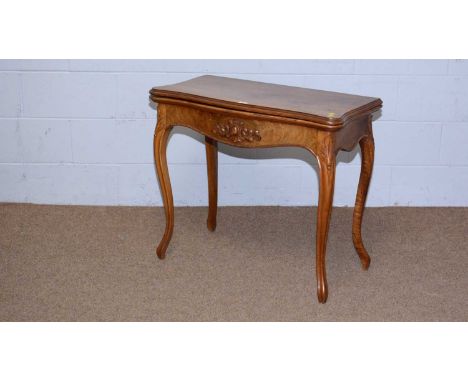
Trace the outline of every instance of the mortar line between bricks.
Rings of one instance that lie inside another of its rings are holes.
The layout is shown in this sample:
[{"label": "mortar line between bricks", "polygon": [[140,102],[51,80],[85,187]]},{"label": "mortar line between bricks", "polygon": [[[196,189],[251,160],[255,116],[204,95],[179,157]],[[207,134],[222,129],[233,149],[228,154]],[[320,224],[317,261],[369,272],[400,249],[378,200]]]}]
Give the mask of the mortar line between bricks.
[{"label": "mortar line between bricks", "polygon": [[[72,162],[0,162],[0,165],[5,165],[20,166],[24,165],[39,166],[99,166],[112,167],[117,167],[125,165],[144,166],[154,166],[154,163],[149,162],[145,163],[125,162],[106,162],[104,163]],[[229,166],[274,167],[283,167],[288,168],[292,167],[297,168],[308,168],[309,166],[316,167],[316,164],[281,164],[277,163],[265,164],[260,164],[253,159],[251,163],[239,162],[241,163],[219,163],[219,166],[227,167]],[[468,168],[468,165],[409,165],[375,164],[373,168],[415,168],[438,169],[448,169],[446,168],[463,169]],[[190,162],[174,163],[168,162],[168,166],[206,166],[206,163],[196,163]],[[344,165],[337,165],[342,168],[352,168],[359,169],[360,165],[343,164]]]},{"label": "mortar line between bricks", "polygon": [[91,70],[87,71],[83,70],[57,70],[53,71],[27,70],[1,70],[0,73],[17,74],[25,73],[32,74],[71,74],[75,73],[80,74],[116,74],[120,75],[133,74],[137,75],[142,74],[175,75],[179,74],[186,75],[231,75],[235,76],[248,75],[262,75],[267,76],[271,75],[288,76],[356,76],[369,77],[373,76],[390,77],[402,76],[407,77],[456,77],[468,77],[468,74],[460,74],[460,75],[449,73],[420,74],[416,73],[354,73],[350,72],[324,73],[320,72],[312,73],[309,72],[303,73],[271,72],[242,72],[238,73],[232,72],[218,72],[214,71],[196,72],[189,72],[179,71],[169,72],[128,70],[130,71],[101,71]]},{"label": "mortar line between bricks", "polygon": [[445,124],[443,123],[441,123],[439,140],[438,157],[438,161],[441,165],[442,163],[442,142],[444,134]]},{"label": "mortar line between bricks", "polygon": [[141,120],[152,121],[156,121],[156,117],[152,118],[129,118],[101,117],[82,117],[78,118],[70,117],[0,117],[0,120],[5,119],[10,119],[33,120],[79,120],[77,121],[82,120],[86,121],[91,120],[106,120],[131,121]]},{"label": "mortar line between bricks", "polygon": [[17,118],[21,118],[23,116],[24,112],[24,91],[23,76],[21,72],[19,75],[20,87],[19,86],[20,105],[20,109],[19,114],[17,117]]}]

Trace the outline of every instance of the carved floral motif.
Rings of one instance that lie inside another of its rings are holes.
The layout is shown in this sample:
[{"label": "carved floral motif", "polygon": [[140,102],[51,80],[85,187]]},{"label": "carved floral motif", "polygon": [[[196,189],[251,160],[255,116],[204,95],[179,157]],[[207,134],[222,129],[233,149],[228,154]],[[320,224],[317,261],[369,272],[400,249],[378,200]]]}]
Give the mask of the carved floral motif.
[{"label": "carved floral motif", "polygon": [[240,143],[245,141],[250,142],[256,141],[260,141],[261,137],[259,131],[255,129],[249,128],[244,126],[244,122],[240,120],[234,119],[230,119],[226,121],[218,122],[212,132],[220,136],[228,139],[234,143]]}]

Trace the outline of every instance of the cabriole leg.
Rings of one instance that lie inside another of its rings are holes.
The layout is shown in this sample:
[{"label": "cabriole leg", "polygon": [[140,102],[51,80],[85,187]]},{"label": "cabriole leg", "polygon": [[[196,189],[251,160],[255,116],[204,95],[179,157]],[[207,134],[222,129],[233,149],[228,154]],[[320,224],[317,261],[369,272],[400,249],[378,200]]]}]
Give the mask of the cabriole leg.
[{"label": "cabriole leg", "polygon": [[174,208],[172,192],[168,169],[166,153],[167,142],[172,126],[167,126],[163,114],[165,113],[158,110],[158,121],[155,132],[154,139],[154,156],[156,164],[157,174],[161,189],[162,197],[165,210],[166,220],[166,225],[164,234],[156,250],[157,255],[160,259],[164,259],[166,251],[172,236],[174,224]]},{"label": "cabriole leg", "polygon": [[374,156],[374,141],[370,124],[372,123],[369,120],[369,133],[359,141],[362,157],[361,170],[354,211],[353,216],[352,235],[354,246],[360,258],[363,269],[368,269],[370,262],[370,258],[364,246],[362,239],[361,227],[362,223],[365,202],[371,177],[373,168]]},{"label": "cabriole leg", "polygon": [[325,150],[317,156],[319,168],[319,195],[317,219],[316,238],[316,266],[317,288],[317,295],[320,303],[325,303],[328,296],[328,288],[326,274],[326,265],[325,260],[327,240],[332,209],[336,166],[336,156],[331,148],[330,150]]}]

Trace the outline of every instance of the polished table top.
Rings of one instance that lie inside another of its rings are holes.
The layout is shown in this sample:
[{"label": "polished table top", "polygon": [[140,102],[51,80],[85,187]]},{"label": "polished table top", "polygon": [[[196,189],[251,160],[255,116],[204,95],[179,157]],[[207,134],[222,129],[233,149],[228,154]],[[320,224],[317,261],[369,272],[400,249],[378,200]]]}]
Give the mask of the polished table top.
[{"label": "polished table top", "polygon": [[152,98],[156,103],[162,99],[180,100],[242,111],[246,111],[316,122],[332,128],[342,127],[348,118],[371,113],[381,108],[382,101],[378,98],[369,97],[289,86],[280,85],[223,77],[206,75],[176,84],[152,88],[150,92]]}]

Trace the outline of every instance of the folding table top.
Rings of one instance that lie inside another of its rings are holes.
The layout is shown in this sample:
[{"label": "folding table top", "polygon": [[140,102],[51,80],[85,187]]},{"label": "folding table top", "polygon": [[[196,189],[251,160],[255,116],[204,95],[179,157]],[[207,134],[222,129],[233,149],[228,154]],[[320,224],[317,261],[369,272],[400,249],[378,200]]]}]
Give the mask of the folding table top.
[{"label": "folding table top", "polygon": [[186,81],[171,85],[152,88],[150,92],[152,101],[161,102],[169,99],[173,102],[178,100],[183,101],[235,110],[272,115],[320,123],[334,127],[344,124],[347,119],[377,111],[382,106],[382,101],[378,98],[369,97],[319,90],[273,84],[215,76],[205,75]]}]

